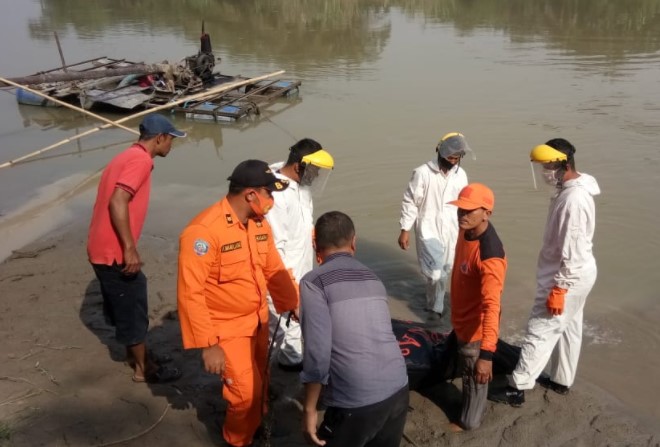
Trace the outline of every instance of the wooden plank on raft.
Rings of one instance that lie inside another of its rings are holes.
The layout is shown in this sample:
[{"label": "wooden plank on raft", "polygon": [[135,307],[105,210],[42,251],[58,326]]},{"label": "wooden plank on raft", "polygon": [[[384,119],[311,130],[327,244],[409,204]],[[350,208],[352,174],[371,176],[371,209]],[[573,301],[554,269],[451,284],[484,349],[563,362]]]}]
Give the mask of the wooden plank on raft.
[{"label": "wooden plank on raft", "polygon": [[9,78],[9,80],[22,85],[34,85],[67,81],[97,79],[111,76],[138,75],[167,72],[169,66],[166,64],[136,64],[128,67],[114,68],[109,68],[100,70],[80,71],[71,71],[67,73],[59,73],[43,74],[14,78]]}]

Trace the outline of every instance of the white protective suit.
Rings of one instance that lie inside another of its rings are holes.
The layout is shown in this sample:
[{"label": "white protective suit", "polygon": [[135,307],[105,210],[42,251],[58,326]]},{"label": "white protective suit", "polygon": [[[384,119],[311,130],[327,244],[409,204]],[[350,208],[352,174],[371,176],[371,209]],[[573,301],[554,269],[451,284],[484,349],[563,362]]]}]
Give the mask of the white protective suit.
[{"label": "white protective suit", "polygon": [[457,199],[460,191],[468,184],[467,175],[460,166],[456,166],[445,174],[440,169],[437,160],[432,160],[414,170],[403,198],[400,223],[401,229],[408,231],[415,225],[416,247],[421,271],[427,280],[427,308],[438,313],[444,312],[444,294],[449,291],[449,287],[458,231],[457,207],[447,203]]},{"label": "white protective suit", "polygon": [[[536,380],[544,370],[551,380],[559,384],[569,387],[574,383],[581,346],[583,311],[586,299],[595,282],[597,274],[596,262],[592,252],[592,243],[595,227],[595,207],[593,196],[598,195],[600,190],[595,178],[582,172],[578,178],[567,181],[551,200],[544,236],[537,267],[537,286],[535,300],[528,323],[527,333],[522,344],[521,357],[510,379],[510,384],[520,390],[533,389]],[[546,301],[550,291],[555,285],[567,290],[563,313],[554,317],[547,311]]]},{"label": "white protective suit", "polygon": [[[302,277],[313,268],[314,256],[312,237],[314,225],[313,218],[313,202],[309,188],[302,187],[295,181],[276,171],[284,166],[283,161],[269,166],[277,177],[289,180],[289,188],[274,195],[274,207],[265,216],[271,226],[275,245],[286,267],[292,269],[295,279],[299,282]],[[286,324],[286,318],[282,318],[278,332],[276,344],[281,346],[278,356],[279,363],[286,365],[296,365],[302,363],[302,333],[299,323],[291,320],[287,329]],[[270,336],[273,336],[279,317],[269,295],[268,302],[270,314]]]}]

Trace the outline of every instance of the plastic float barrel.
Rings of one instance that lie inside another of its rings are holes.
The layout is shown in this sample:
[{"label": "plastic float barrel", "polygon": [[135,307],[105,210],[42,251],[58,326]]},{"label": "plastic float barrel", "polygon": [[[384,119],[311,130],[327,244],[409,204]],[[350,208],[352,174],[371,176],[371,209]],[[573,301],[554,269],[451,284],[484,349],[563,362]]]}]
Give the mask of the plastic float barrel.
[{"label": "plastic float barrel", "polygon": [[42,97],[21,88],[18,88],[16,92],[16,98],[18,103],[24,105],[28,105],[48,107],[60,107],[60,105],[48,100],[48,99]]}]

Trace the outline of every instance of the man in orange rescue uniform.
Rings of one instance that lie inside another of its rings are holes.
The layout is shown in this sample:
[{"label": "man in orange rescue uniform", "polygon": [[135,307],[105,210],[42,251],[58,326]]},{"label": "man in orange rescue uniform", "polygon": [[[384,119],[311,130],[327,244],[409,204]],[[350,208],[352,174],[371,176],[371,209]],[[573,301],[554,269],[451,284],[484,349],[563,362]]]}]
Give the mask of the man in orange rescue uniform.
[{"label": "man in orange rescue uniform", "polygon": [[220,375],[223,380],[223,397],[228,403],[223,429],[223,438],[232,446],[249,446],[265,411],[263,395],[268,381],[266,374],[268,343],[268,310],[266,295],[268,290],[279,313],[293,311],[297,318],[298,288],[290,273],[285,267],[275,247],[270,226],[264,217],[273,204],[272,193],[285,190],[289,183],[273,175],[267,163],[257,160],[248,160],[237,165],[229,179],[229,190],[225,198],[202,212],[185,228],[180,237],[178,280],[178,306],[184,349],[201,348],[204,367],[207,372]]},{"label": "man in orange rescue uniform", "polygon": [[484,414],[488,391],[488,385],[492,378],[492,359],[496,348],[499,332],[501,299],[507,267],[507,261],[502,243],[489,220],[494,206],[494,193],[483,184],[473,183],[463,188],[459,194],[458,199],[449,203],[458,207],[458,223],[460,230],[457,242],[451,284],[451,321],[458,343],[458,373],[462,378],[462,407],[459,426],[454,429],[473,429],[479,427]]}]

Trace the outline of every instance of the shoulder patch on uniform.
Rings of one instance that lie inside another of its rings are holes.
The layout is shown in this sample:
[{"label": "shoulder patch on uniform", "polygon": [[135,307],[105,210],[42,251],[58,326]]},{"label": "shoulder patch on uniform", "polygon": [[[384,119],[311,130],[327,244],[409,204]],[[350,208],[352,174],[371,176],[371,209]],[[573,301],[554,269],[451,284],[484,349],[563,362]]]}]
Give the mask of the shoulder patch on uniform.
[{"label": "shoulder patch on uniform", "polygon": [[263,225],[262,221],[258,220],[255,221],[256,227],[258,227],[259,228],[263,226]]},{"label": "shoulder patch on uniform", "polygon": [[203,239],[196,239],[194,242],[194,248],[193,246],[194,251],[198,256],[202,256],[206,254],[208,252],[209,246],[208,242]]},{"label": "shoulder patch on uniform", "polygon": [[461,273],[466,274],[468,274],[469,269],[468,267],[468,263],[469,262],[465,261],[461,263],[460,268]]},{"label": "shoulder patch on uniform", "polygon": [[255,236],[256,241],[260,242],[261,241],[267,241],[268,239],[268,234],[259,234]]},{"label": "shoulder patch on uniform", "polygon": [[221,248],[221,252],[223,253],[236,250],[242,248],[241,242],[240,241],[236,241],[228,244],[223,245]]},{"label": "shoulder patch on uniform", "polygon": [[233,223],[233,219],[231,215],[232,214],[226,214],[225,217],[226,217],[226,221],[228,224],[232,224]]}]

